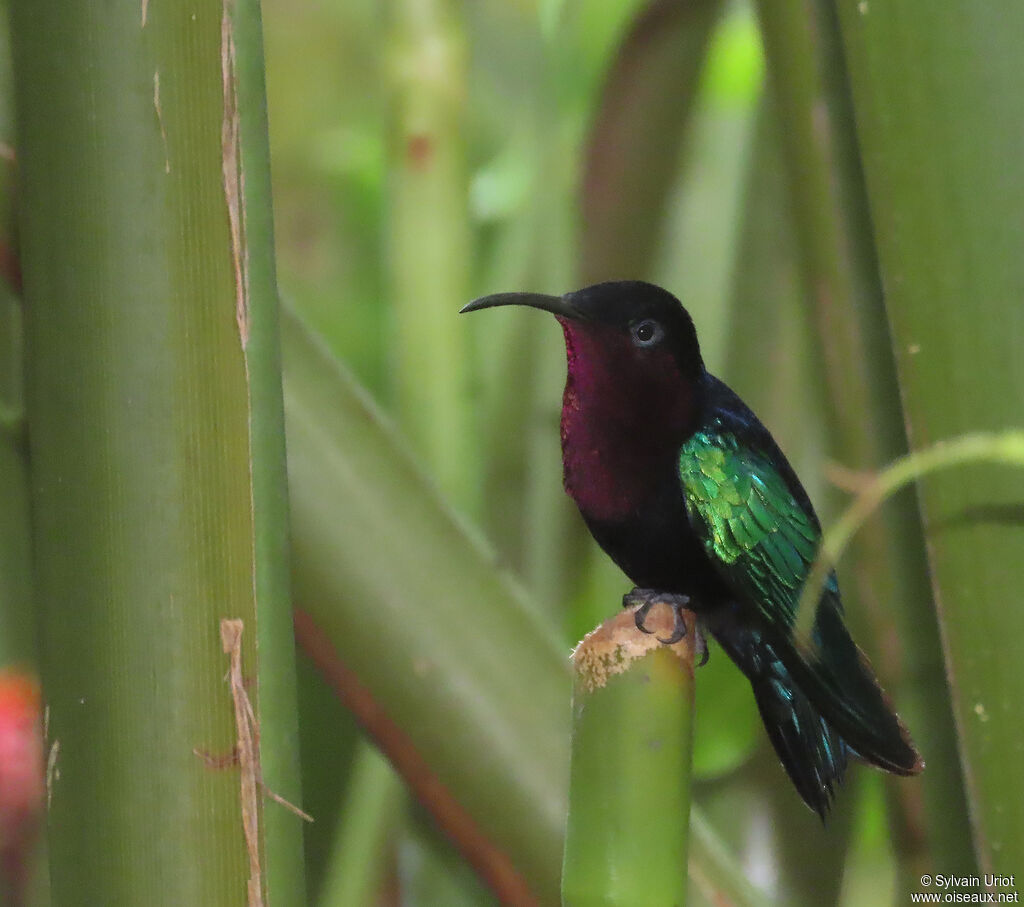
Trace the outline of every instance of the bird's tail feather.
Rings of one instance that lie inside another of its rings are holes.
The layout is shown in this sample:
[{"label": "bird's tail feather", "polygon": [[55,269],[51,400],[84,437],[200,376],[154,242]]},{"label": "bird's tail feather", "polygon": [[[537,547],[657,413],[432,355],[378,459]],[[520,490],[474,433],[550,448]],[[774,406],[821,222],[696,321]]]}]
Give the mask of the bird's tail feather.
[{"label": "bird's tail feather", "polygon": [[709,627],[715,638],[750,681],[763,723],[781,763],[801,797],[825,821],[838,786],[842,783],[850,751],[844,740],[829,725],[797,685],[776,651],[756,630],[729,625]]},{"label": "bird's tail feather", "polygon": [[827,591],[818,607],[812,634],[812,645],[801,648],[791,637],[777,643],[776,648],[786,662],[794,679],[820,713],[826,716],[830,726],[840,734],[860,758],[887,771],[902,775],[915,775],[923,769],[924,763],[909,734],[877,680],[869,662],[853,641],[844,625],[837,597]]}]

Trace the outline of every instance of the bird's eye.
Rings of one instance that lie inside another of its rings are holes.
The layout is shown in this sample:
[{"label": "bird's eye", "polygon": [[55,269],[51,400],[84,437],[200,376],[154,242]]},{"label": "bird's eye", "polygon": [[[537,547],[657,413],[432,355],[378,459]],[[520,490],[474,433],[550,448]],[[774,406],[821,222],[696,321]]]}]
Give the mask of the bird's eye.
[{"label": "bird's eye", "polygon": [[642,347],[651,347],[662,339],[664,331],[658,322],[648,319],[639,322],[632,326],[632,334],[635,344]]}]

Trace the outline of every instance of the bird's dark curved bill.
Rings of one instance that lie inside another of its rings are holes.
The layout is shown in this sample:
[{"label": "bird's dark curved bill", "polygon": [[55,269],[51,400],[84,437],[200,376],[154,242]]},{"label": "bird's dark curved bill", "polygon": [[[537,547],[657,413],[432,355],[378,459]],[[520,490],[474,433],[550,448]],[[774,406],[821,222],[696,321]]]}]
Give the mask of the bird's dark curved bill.
[{"label": "bird's dark curved bill", "polygon": [[461,309],[460,313],[470,312],[493,307],[516,305],[532,307],[577,320],[585,318],[583,314],[564,297],[532,293],[515,292],[496,294],[479,298],[467,304]]}]

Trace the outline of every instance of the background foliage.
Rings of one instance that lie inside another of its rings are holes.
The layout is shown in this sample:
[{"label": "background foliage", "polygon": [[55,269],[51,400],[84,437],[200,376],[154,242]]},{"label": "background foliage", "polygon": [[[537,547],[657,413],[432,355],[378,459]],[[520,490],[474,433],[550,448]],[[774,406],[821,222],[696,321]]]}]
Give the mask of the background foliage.
[{"label": "background foliage", "polygon": [[[901,79],[884,71],[871,41],[900,41],[907,20],[850,3],[842,21],[828,2],[750,8],[740,3],[479,3],[395,3],[382,15],[370,4],[267,7],[268,61],[282,290],[385,408],[403,416],[404,383],[425,381],[426,351],[411,364],[408,337],[429,338],[425,323],[444,324],[445,344],[433,351],[445,368],[464,370],[430,405],[439,412],[456,407],[471,444],[454,439],[435,475],[462,511],[474,520],[568,646],[614,607],[625,581],[591,546],[559,491],[556,421],[562,369],[558,333],[522,312],[498,312],[464,325],[442,287],[465,298],[502,289],[529,288],[555,292],[607,277],[646,277],[671,288],[695,315],[707,362],[758,409],[797,465],[827,521],[861,471],[879,467],[906,448],[889,330],[903,281],[904,264],[880,271],[874,220],[884,223],[893,188],[870,200],[859,151],[890,140],[884,131],[905,109],[926,123],[948,99],[919,92],[887,108],[884,87]],[[788,901],[887,902],[916,887],[923,869],[966,873],[993,864],[994,852],[971,833],[919,517],[913,495],[904,495],[872,526],[842,571],[852,621],[923,748],[930,767],[921,780],[894,782],[856,770],[825,836],[792,798],[766,745],[744,682],[721,656],[699,674],[696,743],[697,798],[755,881]],[[982,66],[973,45],[962,47],[962,86],[975,75],[989,104],[1013,82],[1006,69]],[[993,310],[1000,301],[962,287],[961,296],[923,314],[941,334],[947,313]],[[433,106],[407,79],[427,43],[434,47]],[[919,53],[955,39],[946,21],[920,28]],[[434,188],[411,205],[408,172],[419,166]],[[987,145],[1003,145],[978,138],[950,167],[983,160]],[[965,12],[958,22],[978,39],[992,24]],[[850,81],[877,99],[874,108],[856,111]],[[430,440],[410,423],[410,441],[430,459]],[[982,424],[964,417],[928,440]],[[935,152],[904,141],[908,162]],[[930,248],[921,268],[957,253]],[[417,259],[415,237],[430,245]],[[1005,414],[984,427],[1011,425]],[[843,64],[850,41],[852,76]],[[418,28],[419,51],[407,41]]]},{"label": "background foliage", "polygon": [[[503,0],[263,0],[263,17],[289,466],[303,805],[317,820],[303,830],[309,899],[325,904],[555,903],[568,783],[568,652],[581,635],[615,611],[628,582],[593,545],[562,489],[557,425],[565,360],[559,333],[545,316],[505,309],[467,320],[455,314],[473,296],[504,290],[559,292],[608,278],[647,278],[672,290],[694,315],[707,364],[754,406],[798,469],[826,524],[879,467],[907,450],[970,431],[1020,423],[1024,208],[1024,82],[1014,38],[1024,27],[1020,3],[830,2]],[[768,745],[745,681],[718,650],[696,676],[690,861],[690,903],[904,904],[924,873],[1020,872],[1024,850],[1020,646],[1021,480],[1005,468],[974,466],[901,494],[870,522],[839,569],[851,625],[915,736],[929,767],[920,778],[895,780],[855,767],[825,830],[798,801]],[[19,370],[20,306],[0,299],[4,489],[0,653],[6,661],[30,658],[27,495]],[[2,269],[14,289],[13,172],[4,168]],[[129,131],[158,147],[148,69]],[[260,48],[249,19],[240,58],[256,72]],[[21,216],[38,238],[55,235],[43,211]],[[2,138],[16,144],[6,99],[0,98]],[[295,747],[278,740],[268,756],[286,765]],[[76,268],[103,267],[99,245]],[[66,149],[56,143],[46,166],[57,169]],[[382,744],[401,779],[358,725]]]}]

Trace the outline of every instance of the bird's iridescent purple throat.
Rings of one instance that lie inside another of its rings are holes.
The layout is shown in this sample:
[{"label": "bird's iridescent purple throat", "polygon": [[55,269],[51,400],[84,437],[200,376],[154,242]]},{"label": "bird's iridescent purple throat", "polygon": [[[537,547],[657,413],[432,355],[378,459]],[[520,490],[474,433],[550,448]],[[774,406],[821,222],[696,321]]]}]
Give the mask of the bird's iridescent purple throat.
[{"label": "bird's iridescent purple throat", "polygon": [[666,290],[647,283],[628,281],[598,284],[563,296],[512,292],[484,297],[465,305],[463,312],[508,305],[528,306],[553,313],[563,327],[568,358],[561,427],[565,487],[597,542],[638,587],[625,601],[650,601],[652,595],[688,605],[748,678],[767,731],[783,765],[804,801],[824,819],[851,756],[898,774],[917,774],[924,766],[906,730],[844,626],[838,586],[832,576],[819,603],[813,634],[813,653],[794,645],[791,631],[796,602],[820,538],[820,526],[808,496],[770,433],[735,393],[705,369],[693,321],[681,303]]}]

